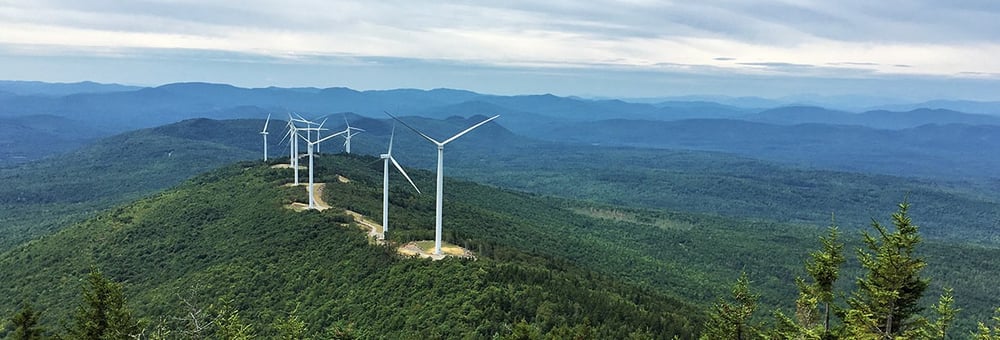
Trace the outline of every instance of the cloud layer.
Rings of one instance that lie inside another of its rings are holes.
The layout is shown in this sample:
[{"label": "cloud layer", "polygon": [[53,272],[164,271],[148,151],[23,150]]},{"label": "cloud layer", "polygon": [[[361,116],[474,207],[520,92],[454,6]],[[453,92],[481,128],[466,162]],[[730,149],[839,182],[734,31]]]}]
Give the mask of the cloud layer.
[{"label": "cloud layer", "polygon": [[0,0],[0,49],[7,54],[50,55],[73,53],[109,56],[176,49],[214,51],[230,55],[251,55],[277,62],[312,62],[326,58],[395,58],[463,63],[492,67],[587,69],[591,68],[749,75],[876,77],[890,75],[978,78],[996,78],[1000,69],[1000,2],[991,1],[869,0],[824,1],[806,0],[755,2],[725,0],[711,1],[543,1],[474,2],[470,1],[336,1],[314,0],[273,1],[49,0],[26,1]]}]

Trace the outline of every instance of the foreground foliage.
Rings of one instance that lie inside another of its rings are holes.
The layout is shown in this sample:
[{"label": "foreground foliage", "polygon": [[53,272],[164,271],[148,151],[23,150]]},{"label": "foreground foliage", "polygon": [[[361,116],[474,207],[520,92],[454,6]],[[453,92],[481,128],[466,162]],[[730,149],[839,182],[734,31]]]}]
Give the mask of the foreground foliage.
[{"label": "foreground foliage", "polygon": [[[831,227],[828,236],[821,237],[822,249],[811,254],[811,258],[805,265],[813,283],[797,280],[800,291],[794,320],[775,310],[775,320],[772,326],[751,322],[751,315],[756,309],[759,295],[751,292],[746,272],[739,278],[733,288],[732,302],[721,300],[711,315],[701,339],[861,339],[882,340],[905,339],[946,339],[959,311],[954,305],[953,289],[946,288],[933,308],[934,319],[920,314],[925,308],[920,302],[930,281],[921,274],[927,263],[917,253],[917,246],[922,242],[917,228],[908,216],[909,204],[904,202],[892,216],[892,229],[874,220],[871,226],[878,234],[862,233],[865,249],[858,249],[858,258],[865,272],[857,281],[856,289],[847,300],[847,308],[841,309],[835,314],[839,319],[831,323],[829,312],[837,294],[833,290],[843,259],[843,244],[837,242],[838,234],[836,227]],[[981,322],[974,337],[989,339],[994,331]],[[823,323],[816,309],[822,302],[825,310]]]}]

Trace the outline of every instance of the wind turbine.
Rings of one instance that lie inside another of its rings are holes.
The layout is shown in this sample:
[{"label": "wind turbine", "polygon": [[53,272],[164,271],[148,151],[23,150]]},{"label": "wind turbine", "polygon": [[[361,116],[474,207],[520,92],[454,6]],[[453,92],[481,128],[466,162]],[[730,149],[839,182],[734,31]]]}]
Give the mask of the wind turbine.
[{"label": "wind turbine", "polygon": [[[351,127],[345,113],[344,117],[346,125],[347,126],[343,132],[344,134],[345,142],[344,144],[346,153],[351,154],[351,138],[361,132],[366,131],[359,128]],[[356,133],[352,133],[352,130],[360,131]]]},{"label": "wind turbine", "polygon": [[384,161],[383,195],[383,219],[382,223],[383,229],[383,233],[380,237],[383,239],[388,230],[388,218],[389,196],[388,192],[389,188],[389,163],[391,162],[398,170],[409,182],[418,193],[419,195],[420,191],[404,170],[392,156],[391,152],[394,135],[395,125],[393,127],[388,147],[387,153],[379,155]]},{"label": "wind turbine", "polygon": [[261,132],[260,133],[263,137],[263,159],[265,162],[268,160],[267,147],[267,136],[268,134],[267,129],[271,114],[269,113],[265,122],[265,124]]},{"label": "wind turbine", "polygon": [[434,139],[407,124],[398,118],[387,112],[384,112],[394,119],[432,143],[436,145],[438,153],[437,167],[436,200],[435,233],[435,255],[441,255],[442,217],[443,195],[443,150],[445,145],[453,141],[463,135],[499,117],[498,114],[470,127],[463,131],[441,142]]},{"label": "wind turbine", "polygon": [[[309,161],[309,181],[308,190],[309,202],[308,209],[316,209],[314,194],[314,154],[313,152],[314,146],[324,141],[337,136],[343,132],[335,134],[313,141],[306,140],[307,144],[307,149]],[[299,138],[306,138],[300,135]]]},{"label": "wind turbine", "polygon": [[289,130],[282,139],[282,143],[285,138],[289,138],[289,148],[290,156],[289,164],[294,170],[294,181],[293,185],[299,185],[298,166],[298,137],[298,128],[295,124],[291,114],[289,114],[289,119],[287,126]]}]

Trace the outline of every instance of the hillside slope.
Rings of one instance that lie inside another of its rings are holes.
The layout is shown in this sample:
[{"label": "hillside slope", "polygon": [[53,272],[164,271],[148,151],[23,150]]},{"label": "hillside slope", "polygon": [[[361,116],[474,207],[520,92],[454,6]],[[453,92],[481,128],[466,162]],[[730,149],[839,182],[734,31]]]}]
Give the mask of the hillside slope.
[{"label": "hillside slope", "polygon": [[259,157],[258,151],[249,148],[259,147],[259,140],[245,140],[235,137],[255,134],[258,121],[228,121],[193,120],[158,128],[141,130],[102,139],[71,153],[0,170],[0,219],[0,251],[23,241],[58,230],[68,222],[78,221],[91,213],[177,184],[199,173],[236,161]]},{"label": "hillside slope", "polygon": [[[288,202],[305,200],[303,187],[288,187],[290,171],[248,162],[203,174],[176,188],[99,214],[94,218],[16,248],[0,256],[0,312],[9,316],[21,302],[30,301],[45,310],[45,324],[52,326],[67,318],[79,293],[80,279],[91,265],[102,269],[110,277],[125,282],[127,295],[139,315],[152,323],[186,313],[186,302],[201,308],[225,299],[266,336],[274,336],[268,325],[294,311],[307,325],[309,334],[316,334],[338,322],[347,322],[363,337],[407,338],[422,337],[487,337],[509,333],[512,325],[523,320],[543,332],[563,332],[584,328],[597,338],[615,337],[637,332],[668,338],[674,335],[690,338],[701,322],[700,310],[661,293],[585,270],[562,259],[527,250],[558,240],[556,234],[538,231],[539,223],[470,203],[448,206],[448,237],[478,251],[478,260],[447,259],[439,262],[396,256],[394,248],[371,245],[340,206],[362,211],[379,202],[376,193],[378,172],[365,166],[372,158],[326,156],[317,168],[328,185],[327,201],[341,209],[299,212],[284,207]],[[412,195],[404,186],[393,186],[394,208],[399,214],[393,239],[429,236],[425,216],[432,205],[430,197]],[[488,195],[492,189],[472,185],[451,188],[469,195]],[[512,237],[538,241],[535,245],[514,245],[497,238]],[[432,177],[418,171],[421,184]],[[345,183],[336,181],[336,174],[351,179]]]}]

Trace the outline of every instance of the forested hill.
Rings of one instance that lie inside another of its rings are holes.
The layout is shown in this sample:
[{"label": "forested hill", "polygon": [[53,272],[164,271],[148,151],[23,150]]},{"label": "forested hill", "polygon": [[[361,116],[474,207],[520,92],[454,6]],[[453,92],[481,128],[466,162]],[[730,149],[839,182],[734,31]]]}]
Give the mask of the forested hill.
[{"label": "forested hill", "polygon": [[[682,212],[676,208],[704,202],[734,202],[717,207],[742,213],[756,206],[783,207],[768,213],[783,215],[813,205],[837,206],[836,214],[856,204],[872,211],[867,217],[882,217],[903,194],[878,188],[908,183],[898,178],[869,178],[837,173],[830,186],[795,188],[802,178],[830,178],[717,154],[593,148],[578,149],[546,144],[530,153],[506,143],[482,144],[481,136],[514,143],[502,129],[486,126],[452,145],[446,151],[446,171],[541,186],[547,191],[577,181],[562,194],[592,198],[614,191],[614,201],[626,196],[653,199],[653,191],[673,185],[676,194],[655,195],[676,202],[665,205],[643,200],[641,205],[662,207],[652,210],[557,199],[448,179],[445,189],[445,240],[472,249],[479,261],[413,262],[396,258],[392,250],[368,245],[359,229],[334,227],[350,220],[336,212],[349,209],[380,221],[381,162],[372,156],[324,155],[317,158],[317,181],[329,184],[323,195],[335,208],[321,213],[294,213],[282,207],[291,200],[304,201],[304,189],[281,186],[290,181],[291,172],[251,161],[203,174],[177,188],[99,214],[94,218],[0,253],[0,313],[10,315],[20,302],[30,301],[43,310],[47,326],[67,318],[89,265],[94,263],[112,279],[124,282],[131,306],[152,324],[174,319],[192,306],[218,305],[220,297],[249,317],[261,332],[274,331],[270,324],[296,310],[312,332],[320,332],[333,323],[353,325],[362,335],[375,328],[399,329],[398,336],[450,336],[442,325],[465,332],[475,320],[501,320],[476,332],[507,332],[506,324],[529,332],[570,331],[618,332],[602,313],[607,310],[641,321],[627,332],[678,324],[682,333],[697,329],[702,314],[687,303],[704,307],[721,297],[742,270],[750,272],[756,288],[764,294],[759,309],[794,308],[795,277],[805,275],[801,262],[822,231],[814,226],[780,224],[762,220]],[[160,185],[197,167],[219,165],[217,156],[257,158],[252,137],[257,121],[192,121],[113,138],[71,162],[59,163],[68,172],[82,164],[105,170],[78,181],[88,184],[65,198],[84,197],[107,182],[118,190],[156,179]],[[957,306],[963,309],[958,327],[968,331],[1000,304],[993,278],[1000,274],[997,247],[971,246],[955,237],[929,239],[921,254],[927,255],[933,291],[954,286]],[[412,169],[408,170],[425,195],[417,195],[394,173],[392,181],[393,242],[432,239],[434,173]],[[931,200],[914,202],[914,220],[922,225],[944,208],[952,218],[992,220],[991,202],[969,211],[980,215],[952,211],[971,198],[945,193],[929,197],[923,190],[914,196]],[[432,146],[397,130],[395,152],[406,166],[433,155]],[[737,196],[763,192],[726,189],[733,180],[748,187],[774,185],[790,195],[761,195],[754,201],[715,196],[713,189]],[[436,137],[468,122],[463,120],[413,122]],[[355,148],[380,151],[385,130],[373,129]],[[101,160],[129,156],[126,168],[101,168]],[[851,249],[857,248],[855,223],[842,222]],[[662,185],[625,190],[606,191],[638,180]],[[952,228],[952,232],[983,236],[994,229]],[[843,286],[858,274],[856,262],[845,265]],[[23,173],[53,176],[61,169],[43,166]],[[56,201],[35,211],[73,208],[72,202]],[[37,180],[21,177],[21,185],[43,183],[57,177],[41,177]],[[816,210],[816,224],[829,222],[828,210]],[[401,287],[421,286],[419,302]],[[623,163],[640,168],[617,176]],[[878,189],[878,199],[857,194]],[[432,324],[423,322],[424,314],[434,316]],[[401,272],[408,278],[402,283],[394,281]],[[488,154],[471,152],[478,147],[489,150]],[[405,333],[414,329],[428,329],[427,333]],[[450,301],[439,306],[425,300]],[[834,187],[851,189],[824,193]]]},{"label": "forested hill", "polygon": [[[190,330],[183,319],[193,310],[209,311],[223,303],[235,310],[262,338],[276,337],[280,331],[274,325],[293,317],[305,324],[306,335],[319,336],[332,327],[343,327],[363,338],[437,338],[488,337],[513,334],[518,329],[564,337],[582,334],[597,338],[611,338],[630,334],[690,338],[702,322],[701,310],[652,290],[581,268],[543,248],[584,251],[595,250],[579,237],[567,237],[573,230],[552,231],[545,228],[569,228],[573,225],[550,225],[460,199],[446,205],[446,239],[475,251],[477,259],[424,260],[397,255],[395,247],[373,245],[343,209],[348,208],[379,220],[381,167],[371,157],[323,156],[316,166],[320,181],[327,182],[325,200],[335,207],[330,210],[297,212],[285,207],[290,201],[305,201],[304,187],[288,187],[292,170],[272,168],[259,162],[238,164],[195,177],[177,188],[102,213],[92,219],[22,245],[0,256],[0,312],[6,319],[24,302],[42,310],[45,329],[58,332],[71,315],[87,272],[93,265],[113,280],[123,282],[128,304],[149,328],[162,327],[179,333]],[[400,242],[433,239],[433,197],[417,195],[399,182],[392,186],[393,229],[389,239]],[[525,200],[525,196],[469,184],[449,183],[449,199],[474,195],[482,199]],[[425,187],[434,176],[422,171],[413,171],[419,185]],[[535,199],[533,208],[542,218],[552,206]]]}]

